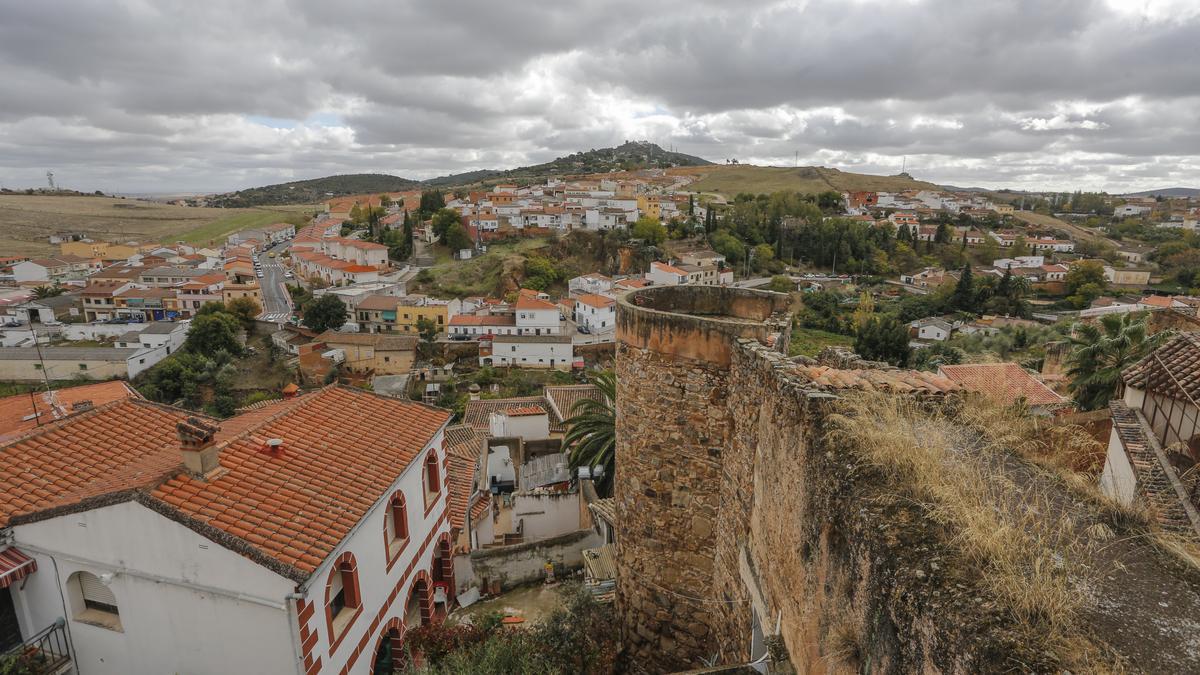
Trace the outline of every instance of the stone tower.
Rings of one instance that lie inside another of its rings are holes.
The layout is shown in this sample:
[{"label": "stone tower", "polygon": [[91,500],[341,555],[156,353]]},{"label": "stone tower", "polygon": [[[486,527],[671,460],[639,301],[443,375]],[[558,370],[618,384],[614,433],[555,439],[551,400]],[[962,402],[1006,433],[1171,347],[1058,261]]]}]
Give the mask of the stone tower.
[{"label": "stone tower", "polygon": [[719,644],[729,625],[743,626],[749,636],[749,614],[745,607],[722,597],[713,569],[737,566],[735,561],[717,561],[725,458],[732,429],[727,401],[730,365],[736,338],[748,338],[785,350],[788,337],[787,295],[725,287],[680,286],[649,288],[627,294],[618,301],[616,369],[618,386],[615,494],[617,507],[618,601],[627,653],[640,667],[653,672],[667,672],[702,665],[714,656],[728,657],[732,646]]}]

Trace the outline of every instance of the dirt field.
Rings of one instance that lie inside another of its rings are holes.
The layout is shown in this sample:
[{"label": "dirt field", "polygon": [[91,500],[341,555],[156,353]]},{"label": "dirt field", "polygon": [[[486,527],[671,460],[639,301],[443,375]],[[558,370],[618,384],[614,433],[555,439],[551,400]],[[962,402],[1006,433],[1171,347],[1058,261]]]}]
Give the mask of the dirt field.
[{"label": "dirt field", "polygon": [[57,252],[57,246],[48,243],[47,237],[56,232],[65,231],[82,233],[94,239],[112,241],[171,242],[181,240],[196,243],[218,242],[229,234],[243,229],[279,222],[303,224],[316,206],[284,206],[255,209],[227,209],[186,207],[129,199],[83,196],[0,195],[0,255],[43,255]]},{"label": "dirt field", "polygon": [[1035,226],[1061,230],[1077,240],[1106,241],[1116,246],[1117,244],[1094,231],[1059,219],[1052,216],[1040,214],[1029,211],[1017,211],[1012,215],[1017,219]]},{"label": "dirt field", "polygon": [[819,193],[827,190],[850,191],[866,190],[889,191],[898,191],[910,189],[937,189],[933,184],[900,176],[881,176],[851,173],[825,167],[768,167],[745,165],[720,165],[669,169],[668,175],[699,176],[697,180],[685,188],[692,191],[717,193],[730,198],[740,192],[765,193],[786,190],[793,190],[804,193]]}]

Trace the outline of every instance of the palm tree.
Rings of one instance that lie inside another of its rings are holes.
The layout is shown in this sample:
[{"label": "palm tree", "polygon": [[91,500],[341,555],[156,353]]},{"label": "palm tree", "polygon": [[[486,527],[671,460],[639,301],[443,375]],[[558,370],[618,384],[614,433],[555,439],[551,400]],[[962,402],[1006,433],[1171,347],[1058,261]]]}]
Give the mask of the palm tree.
[{"label": "palm tree", "polygon": [[1147,355],[1172,336],[1171,330],[1148,335],[1148,315],[1140,313],[1102,315],[1098,324],[1076,324],[1071,341],[1074,347],[1067,361],[1068,366],[1069,388],[1081,410],[1094,410],[1104,407],[1116,395],[1121,382],[1121,372]]},{"label": "palm tree", "polygon": [[572,470],[584,465],[594,469],[599,466],[604,466],[604,477],[596,484],[601,495],[610,495],[615,465],[615,418],[616,376],[612,370],[594,371],[589,379],[601,391],[600,399],[581,399],[572,406],[571,417],[565,421],[568,430],[564,438],[563,447],[569,454],[569,463]]},{"label": "palm tree", "polygon": [[55,297],[63,294],[65,290],[62,286],[57,283],[53,286],[40,285],[34,289],[34,298],[41,299]]}]

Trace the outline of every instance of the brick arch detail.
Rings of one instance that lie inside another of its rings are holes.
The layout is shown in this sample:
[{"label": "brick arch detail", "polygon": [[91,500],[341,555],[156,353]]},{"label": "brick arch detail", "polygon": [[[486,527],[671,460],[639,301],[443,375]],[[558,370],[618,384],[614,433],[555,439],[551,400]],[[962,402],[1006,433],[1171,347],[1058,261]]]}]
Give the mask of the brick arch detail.
[{"label": "brick arch detail", "polygon": [[430,625],[433,620],[433,582],[428,572],[424,570],[420,570],[415,573],[404,607],[407,608],[408,602],[417,592],[419,583],[424,585],[424,593],[420,594],[417,598],[421,616],[421,625]]},{"label": "brick arch detail", "polygon": [[[382,627],[376,640],[374,649],[371,653],[371,661],[372,669],[375,665],[375,659],[379,652],[384,640],[389,638],[392,642],[391,647],[394,661],[403,654],[403,644],[407,629],[402,619],[398,617],[393,617]],[[396,630],[398,635],[391,637],[387,634],[392,630]]]},{"label": "brick arch detail", "polygon": [[[363,611],[363,605],[359,582],[356,559],[350,551],[346,551],[338,556],[331,568],[326,581],[323,607],[326,623],[326,628],[330,643],[329,653],[332,654],[350,631],[351,627]],[[355,615],[345,626],[340,634],[335,636],[333,632],[333,618],[329,607],[334,576],[341,574],[345,566],[349,567],[350,583],[348,587],[343,579],[343,586],[346,597],[346,604],[356,608]]]}]

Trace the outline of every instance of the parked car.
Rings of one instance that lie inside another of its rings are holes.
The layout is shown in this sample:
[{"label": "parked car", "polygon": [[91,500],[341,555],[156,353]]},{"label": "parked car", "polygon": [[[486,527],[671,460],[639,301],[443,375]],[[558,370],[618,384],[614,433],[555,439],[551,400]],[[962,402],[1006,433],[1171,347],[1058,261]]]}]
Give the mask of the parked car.
[{"label": "parked car", "polygon": [[470,336],[463,334],[454,334],[449,336],[450,341],[465,341],[470,339]]}]

